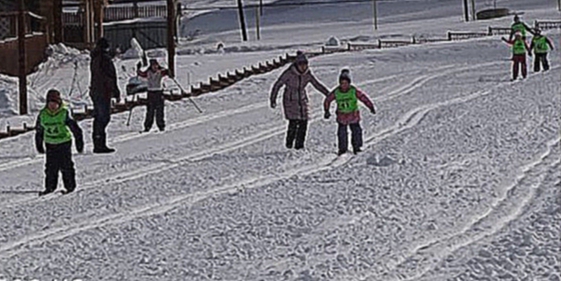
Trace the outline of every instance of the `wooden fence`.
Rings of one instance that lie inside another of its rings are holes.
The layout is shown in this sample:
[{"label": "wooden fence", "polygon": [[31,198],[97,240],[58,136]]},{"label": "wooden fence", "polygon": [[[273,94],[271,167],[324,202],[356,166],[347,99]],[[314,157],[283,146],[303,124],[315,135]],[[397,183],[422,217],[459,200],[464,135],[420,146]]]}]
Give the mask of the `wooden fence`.
[{"label": "wooden fence", "polygon": [[448,31],[447,36],[449,41],[462,40],[485,37],[490,35],[488,33],[478,32],[464,32],[460,31],[456,32],[452,31]]},{"label": "wooden fence", "polygon": [[[42,33],[28,34],[25,39],[26,51],[26,73],[28,74],[32,73],[37,65],[45,59],[45,50],[48,44],[46,35]],[[0,73],[6,74],[17,77],[19,69],[19,50],[17,37],[4,41],[0,41]]]},{"label": "wooden fence", "polygon": [[[108,22],[125,20],[139,18],[143,18],[160,17],[164,18],[167,17],[167,6],[163,5],[150,5],[148,6],[140,6],[136,8],[130,6],[118,7],[108,7],[104,9],[104,22]],[[79,10],[75,12],[63,12],[62,19],[63,25],[83,25],[85,21],[85,16],[83,11]]]},{"label": "wooden fence", "polygon": [[543,30],[550,29],[557,29],[561,28],[561,21],[540,21],[536,20],[534,24],[535,27]]},{"label": "wooden fence", "polygon": [[488,35],[492,36],[497,35],[509,35],[511,32],[511,28],[505,27],[488,27]]}]

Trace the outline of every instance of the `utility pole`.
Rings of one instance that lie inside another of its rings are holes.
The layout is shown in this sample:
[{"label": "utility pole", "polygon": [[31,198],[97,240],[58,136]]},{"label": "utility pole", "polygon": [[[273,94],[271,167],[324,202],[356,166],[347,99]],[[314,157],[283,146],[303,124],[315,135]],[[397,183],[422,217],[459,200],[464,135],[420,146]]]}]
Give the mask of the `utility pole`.
[{"label": "utility pole", "polygon": [[174,28],[176,18],[175,15],[176,15],[175,11],[176,7],[174,1],[175,0],[167,0],[167,39],[168,61],[168,65],[171,77],[175,77],[175,42],[174,38],[175,34],[175,26]]},{"label": "utility pole", "polygon": [[377,0],[374,0],[372,1],[373,5],[373,16],[374,26],[374,30],[377,30],[378,29],[377,14]]},{"label": "utility pole", "polygon": [[471,0],[472,16],[472,20],[475,21],[476,21],[477,17],[476,19],[476,13],[475,0]]},{"label": "utility pole", "polygon": [[244,13],[243,8],[242,0],[237,0],[239,15],[240,26],[242,34],[242,39],[243,41],[247,41],[247,33],[245,23]]},{"label": "utility pole", "polygon": [[256,6],[255,14],[256,22],[256,30],[257,40],[260,40],[260,15],[259,6]]},{"label": "utility pole", "polygon": [[21,116],[27,114],[27,95],[26,62],[26,48],[25,39],[26,35],[25,18],[26,14],[25,9],[25,5],[24,0],[18,0],[18,11],[19,9],[18,17],[18,37],[19,59],[19,76],[19,112]]},{"label": "utility pole", "polygon": [[469,22],[469,15],[468,0],[463,0],[464,5],[464,9],[465,21],[468,22]]}]

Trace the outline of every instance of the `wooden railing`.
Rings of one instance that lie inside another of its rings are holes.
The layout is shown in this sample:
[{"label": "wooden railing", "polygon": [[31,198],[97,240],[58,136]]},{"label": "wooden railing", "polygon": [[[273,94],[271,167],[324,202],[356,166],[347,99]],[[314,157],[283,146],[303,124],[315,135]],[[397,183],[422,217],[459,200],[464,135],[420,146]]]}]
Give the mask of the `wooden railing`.
[{"label": "wooden railing", "polygon": [[[136,8],[130,6],[118,7],[114,7],[110,6],[104,9],[104,22],[118,21],[139,18],[162,17],[167,17],[167,6],[163,5],[151,5],[149,6],[140,6]],[[63,21],[62,19],[64,25],[83,25],[85,21],[84,20],[84,14],[81,10],[76,12],[64,12],[63,15]]]},{"label": "wooden railing", "polygon": [[561,28],[561,21],[540,21],[536,20],[534,24],[535,27],[543,30],[550,29],[557,29]]}]

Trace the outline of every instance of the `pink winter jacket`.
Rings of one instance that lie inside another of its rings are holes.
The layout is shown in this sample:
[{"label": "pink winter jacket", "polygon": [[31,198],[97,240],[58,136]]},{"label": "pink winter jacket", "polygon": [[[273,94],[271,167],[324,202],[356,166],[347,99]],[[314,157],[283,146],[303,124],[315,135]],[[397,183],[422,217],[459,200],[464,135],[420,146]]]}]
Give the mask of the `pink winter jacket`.
[{"label": "pink winter jacket", "polygon": [[271,103],[275,103],[280,89],[284,84],[285,87],[283,95],[283,106],[285,118],[289,120],[308,120],[310,117],[309,98],[306,91],[306,86],[310,83],[319,91],[325,95],[329,94],[329,91],[323,84],[319,82],[308,68],[304,73],[300,73],[295,65],[293,63],[289,68],[284,71],[274,84],[270,96]]},{"label": "pink winter jacket", "polygon": [[[360,111],[358,110],[354,112],[348,113],[342,113],[337,110],[336,112],[337,116],[337,122],[344,125],[347,125],[360,122],[361,118],[360,117]],[[358,100],[359,100],[367,106],[371,112],[376,112],[373,104],[369,97],[361,90],[354,86],[350,86],[356,88],[356,95]],[[335,91],[339,88],[337,87],[326,96],[324,103],[324,111],[328,112],[331,104],[335,99]]]}]

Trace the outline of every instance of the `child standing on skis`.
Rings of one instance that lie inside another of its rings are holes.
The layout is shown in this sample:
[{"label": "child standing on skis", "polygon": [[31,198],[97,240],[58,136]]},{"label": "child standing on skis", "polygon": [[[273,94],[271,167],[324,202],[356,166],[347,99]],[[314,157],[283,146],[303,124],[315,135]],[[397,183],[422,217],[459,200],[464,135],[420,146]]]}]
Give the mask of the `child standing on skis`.
[{"label": "child standing on skis", "polygon": [[503,37],[502,40],[508,44],[512,46],[512,59],[513,63],[512,70],[512,81],[516,80],[518,76],[519,70],[521,68],[522,77],[525,78],[527,77],[526,53],[530,53],[530,49],[523,37],[521,33],[517,32],[514,40],[508,40]]},{"label": "child standing on skis", "polygon": [[540,69],[540,65],[543,66],[543,70],[545,71],[549,70],[549,63],[547,59],[547,55],[549,51],[554,49],[553,44],[550,39],[545,36],[541,35],[541,30],[537,29],[535,31],[535,35],[532,39],[530,47],[530,51],[534,50],[534,71],[539,73]]},{"label": "child standing on skis", "polygon": [[150,65],[148,70],[144,71],[140,70],[140,65],[137,65],[137,75],[147,79],[148,87],[148,102],[144,126],[144,132],[149,132],[154,121],[154,116],[156,119],[156,123],[160,131],[165,131],[164,108],[164,101],[162,85],[162,80],[164,76],[169,76],[169,71],[160,66],[156,59],[150,59],[149,63]]},{"label": "child standing on skis", "polygon": [[46,146],[45,190],[39,193],[40,196],[54,192],[57,187],[59,170],[62,173],[64,185],[66,190],[62,193],[69,193],[75,190],[76,186],[74,164],[72,160],[71,143],[72,145],[72,134],[74,137],[77,150],[82,154],[84,146],[82,131],[75,120],[71,118],[69,109],[63,103],[59,92],[53,89],[48,91],[47,96],[47,104],[40,112],[37,118],[35,140],[36,148],[39,153],[45,153],[43,142]]},{"label": "child standing on skis", "polygon": [[350,71],[347,69],[343,69],[339,77],[339,86],[334,90],[328,94],[324,102],[325,119],[329,119],[331,115],[329,109],[332,101],[336,101],[337,105],[337,111],[336,109],[338,128],[338,155],[341,155],[347,152],[348,146],[347,127],[350,127],[351,131],[351,142],[354,154],[360,153],[363,142],[362,135],[362,129],[360,125],[360,113],[358,105],[359,100],[370,109],[371,114],[376,114],[374,105],[368,96],[358,88],[351,84],[351,80]]}]

